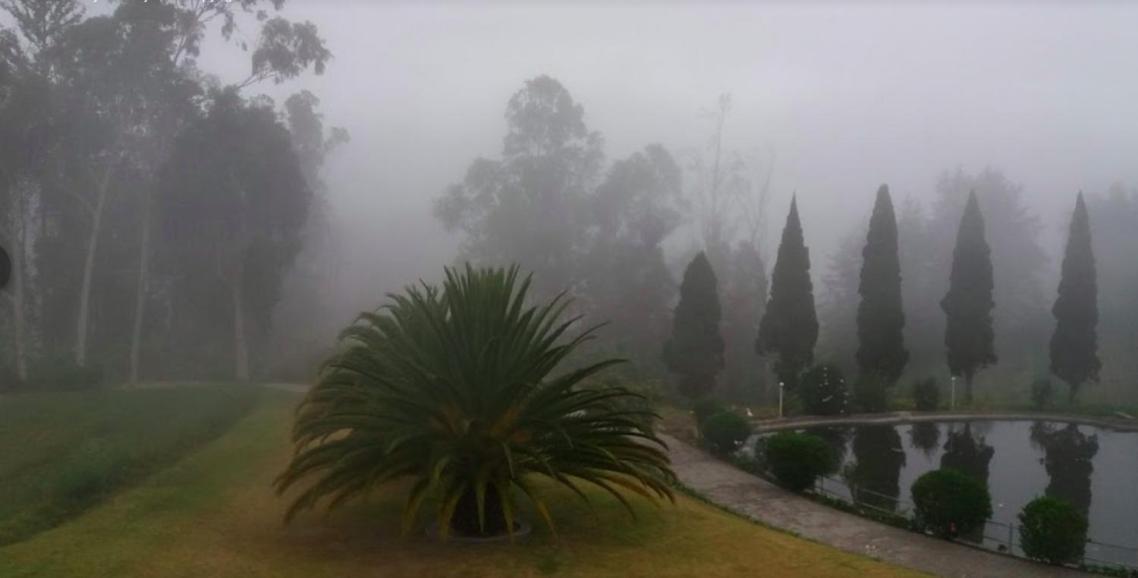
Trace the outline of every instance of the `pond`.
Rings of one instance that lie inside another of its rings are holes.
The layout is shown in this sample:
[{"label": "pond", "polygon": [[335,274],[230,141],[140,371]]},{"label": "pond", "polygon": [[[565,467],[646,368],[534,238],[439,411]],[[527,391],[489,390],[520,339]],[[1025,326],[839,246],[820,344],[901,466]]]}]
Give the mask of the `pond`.
[{"label": "pond", "polygon": [[1089,517],[1088,539],[1101,544],[1087,544],[1087,562],[1138,565],[1138,432],[1122,432],[1093,426],[1051,422],[978,420],[969,422],[920,423],[896,425],[866,425],[822,427],[805,430],[825,438],[840,458],[822,486],[826,492],[890,512],[905,514],[912,512],[910,486],[921,474],[942,467],[952,467],[986,481],[992,498],[993,517],[982,532],[968,538],[996,550],[1008,544],[1010,535],[1014,537],[1012,549],[1019,554],[1017,515],[1030,500],[1045,494],[1069,501]]}]

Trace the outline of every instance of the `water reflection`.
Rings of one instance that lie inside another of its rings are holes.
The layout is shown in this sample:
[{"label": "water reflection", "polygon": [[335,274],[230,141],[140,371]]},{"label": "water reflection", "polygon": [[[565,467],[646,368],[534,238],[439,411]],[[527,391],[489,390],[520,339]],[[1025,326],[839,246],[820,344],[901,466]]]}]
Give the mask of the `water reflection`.
[{"label": "water reflection", "polygon": [[986,444],[984,436],[972,433],[972,423],[966,423],[962,429],[949,432],[944,447],[944,453],[941,458],[940,467],[955,469],[978,480],[987,486],[989,478],[990,464],[994,454],[994,448],[990,445]]},{"label": "water reflection", "polygon": [[1054,424],[1035,422],[1031,429],[1031,440],[1044,450],[1043,463],[1050,479],[1045,493],[1049,496],[1071,502],[1084,516],[1088,514],[1092,499],[1091,478],[1094,470],[1092,462],[1099,449],[1097,435],[1085,435],[1074,423],[1058,429]]},{"label": "water reflection", "polygon": [[[949,430],[940,463],[942,469],[948,468],[957,470],[979,481],[987,488],[989,480],[991,461],[995,452],[994,448],[986,443],[984,436],[974,433],[971,423],[965,423],[962,429]],[[970,532],[959,537],[977,543],[982,542],[985,527],[981,525]]]},{"label": "water reflection", "polygon": [[910,431],[910,443],[911,447],[921,450],[927,457],[931,457],[939,445],[940,431],[938,424],[930,422],[919,422],[912,425]]},{"label": "water reflection", "polygon": [[851,433],[851,428],[845,427],[834,426],[830,427],[819,428],[811,432],[825,440],[831,450],[831,464],[826,474],[830,475],[838,472],[845,461]]},{"label": "water reflection", "polygon": [[895,511],[900,490],[899,483],[900,471],[907,461],[900,436],[895,427],[888,425],[866,425],[855,429],[852,444],[854,461],[845,468],[844,476],[852,491],[856,501],[890,511]]},{"label": "water reflection", "polygon": [[1138,484],[1138,432],[1104,430],[1098,427],[1024,421],[976,421],[968,425],[964,423],[922,423],[892,426],[871,425],[809,430],[825,438],[839,457],[844,456],[843,479],[827,486],[827,490],[845,499],[856,499],[873,506],[896,512],[908,511],[911,485],[920,475],[943,466],[955,467],[987,482],[992,499],[994,525],[988,525],[985,541],[993,549],[1016,537],[1011,530],[1024,506],[1036,497],[1046,494],[1071,502],[1088,516],[1088,538],[1101,542],[1119,544],[1122,548],[1090,548],[1086,553],[1101,561],[1134,564],[1138,557],[1138,501],[1133,496]]}]

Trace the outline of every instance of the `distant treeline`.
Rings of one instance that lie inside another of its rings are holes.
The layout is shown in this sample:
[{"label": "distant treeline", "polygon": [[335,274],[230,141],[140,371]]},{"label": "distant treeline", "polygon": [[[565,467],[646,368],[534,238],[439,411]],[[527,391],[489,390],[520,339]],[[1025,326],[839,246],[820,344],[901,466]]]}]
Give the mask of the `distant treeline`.
[{"label": "distant treeline", "polygon": [[[701,366],[714,368],[715,387],[728,396],[752,399],[770,394],[769,369],[777,354],[757,355],[756,344],[769,297],[765,246],[769,169],[765,179],[739,155],[722,149],[722,131],[731,102],[721,99],[709,148],[694,155],[675,157],[661,145],[650,145],[626,158],[606,163],[601,135],[586,126],[583,108],[557,80],[543,75],[528,81],[506,104],[507,133],[499,156],[474,160],[462,181],[450,187],[436,200],[435,214],[448,228],[464,235],[459,259],[487,263],[518,263],[534,273],[538,287],[550,293],[567,289],[588,319],[610,321],[600,346],[629,356],[639,379],[663,379],[674,364],[664,347],[680,314],[677,269],[702,250],[712,275],[718,303],[699,315],[715,316],[721,343],[706,345],[705,353],[719,358]],[[987,375],[1025,393],[1033,378],[1050,375],[1049,341],[1054,331],[1055,270],[1040,242],[1042,223],[1026,204],[1021,187],[993,168],[972,175],[960,169],[942,174],[930,207],[910,197],[900,202],[894,221],[903,319],[904,375],[947,374],[944,298],[948,292],[954,251],[968,195],[974,192],[983,220],[994,278],[991,314],[997,363]],[[1138,246],[1130,232],[1138,226],[1138,196],[1117,187],[1106,195],[1087,196],[1099,277],[1097,296],[1103,321],[1098,329],[1106,393],[1132,395],[1122,380],[1138,368],[1132,360],[1138,316],[1138,260],[1129,257]],[[867,228],[850,235],[819,276],[817,358],[851,369],[858,367],[860,287]],[[689,225],[698,241],[685,245],[675,237]],[[866,190],[867,210],[873,196]]]},{"label": "distant treeline", "polygon": [[[347,136],[341,131],[324,131],[316,97],[306,91],[288,98],[282,108],[267,98],[247,94],[257,84],[281,82],[312,70],[320,74],[331,55],[311,22],[292,23],[274,14],[283,3],[275,0],[118,2],[110,14],[90,17],[80,0],[12,0],[0,3],[13,27],[0,27],[0,240],[13,257],[14,276],[3,294],[0,385],[90,385],[101,380],[247,378],[261,367],[268,332],[287,272],[297,267],[319,274],[319,261],[309,254],[319,250],[325,218],[319,172],[328,151]],[[218,32],[226,40],[252,36],[250,76],[234,85],[223,85],[196,64],[203,37]],[[256,22],[257,34],[233,34],[243,21]]]}]

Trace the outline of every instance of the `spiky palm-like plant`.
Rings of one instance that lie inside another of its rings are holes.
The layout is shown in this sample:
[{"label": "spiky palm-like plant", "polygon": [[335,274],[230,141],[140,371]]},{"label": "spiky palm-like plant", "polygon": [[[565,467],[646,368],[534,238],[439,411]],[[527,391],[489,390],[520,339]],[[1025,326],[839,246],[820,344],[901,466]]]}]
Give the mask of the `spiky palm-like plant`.
[{"label": "spiky palm-like plant", "polygon": [[296,451],[290,464],[275,482],[279,492],[310,479],[286,513],[286,520],[325,499],[331,509],[382,484],[401,478],[414,479],[404,510],[404,531],[412,527],[424,502],[432,496],[442,536],[452,529],[464,534],[514,533],[516,497],[527,498],[552,531],[553,522],[533,480],[545,476],[588,500],[582,486],[597,486],[633,510],[622,489],[651,499],[673,499],[667,448],[645,424],[644,413],[622,408],[633,393],[621,387],[581,388],[582,382],[621,360],[612,359],[550,375],[596,328],[570,338],[568,331],[578,318],[561,320],[568,301],[561,296],[541,305],[526,304],[530,279],[519,280],[518,269],[474,269],[467,265],[463,271],[447,269],[442,289],[425,284],[408,288],[375,313],[365,313],[342,333],[340,350],[325,363],[318,382],[298,408],[293,436]]}]

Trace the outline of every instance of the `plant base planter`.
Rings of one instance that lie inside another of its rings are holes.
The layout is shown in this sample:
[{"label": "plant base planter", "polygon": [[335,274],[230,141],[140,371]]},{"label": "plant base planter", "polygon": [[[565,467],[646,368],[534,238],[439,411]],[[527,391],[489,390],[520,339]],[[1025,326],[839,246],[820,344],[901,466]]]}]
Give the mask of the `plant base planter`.
[{"label": "plant base planter", "polygon": [[[512,537],[508,533],[486,536],[468,536],[456,533],[452,530],[447,537],[447,541],[455,543],[472,544],[506,542],[510,541]],[[513,540],[525,539],[532,533],[532,526],[526,522],[521,520],[516,520],[514,524]],[[433,538],[441,540],[438,522],[432,522],[425,529],[427,535]]]}]

